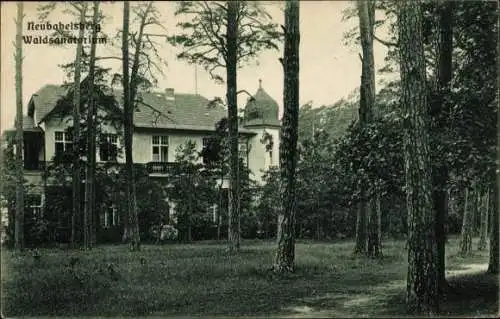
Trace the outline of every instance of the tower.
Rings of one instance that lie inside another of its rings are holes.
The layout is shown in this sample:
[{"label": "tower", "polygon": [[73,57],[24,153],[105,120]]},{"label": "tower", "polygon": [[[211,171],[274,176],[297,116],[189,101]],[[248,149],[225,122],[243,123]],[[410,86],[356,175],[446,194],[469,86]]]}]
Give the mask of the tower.
[{"label": "tower", "polygon": [[243,124],[244,128],[254,131],[256,135],[250,138],[249,142],[250,154],[248,164],[249,169],[253,172],[258,182],[262,184],[262,179],[263,171],[267,170],[271,167],[279,165],[279,132],[281,124],[279,120],[279,107],[277,102],[270,96],[266,93],[262,86],[262,80],[259,80],[259,88],[252,98],[248,101],[245,107]]}]

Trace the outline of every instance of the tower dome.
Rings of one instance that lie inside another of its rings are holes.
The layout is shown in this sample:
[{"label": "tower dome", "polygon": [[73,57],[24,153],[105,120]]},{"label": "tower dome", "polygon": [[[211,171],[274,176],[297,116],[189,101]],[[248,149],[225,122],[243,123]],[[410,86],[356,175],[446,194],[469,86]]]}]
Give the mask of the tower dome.
[{"label": "tower dome", "polygon": [[244,113],[244,125],[247,126],[261,125],[272,126],[281,126],[278,117],[279,111],[279,107],[277,102],[270,96],[266,93],[262,87],[262,80],[259,80],[259,88],[255,94],[254,93],[253,99],[251,99],[247,102]]}]

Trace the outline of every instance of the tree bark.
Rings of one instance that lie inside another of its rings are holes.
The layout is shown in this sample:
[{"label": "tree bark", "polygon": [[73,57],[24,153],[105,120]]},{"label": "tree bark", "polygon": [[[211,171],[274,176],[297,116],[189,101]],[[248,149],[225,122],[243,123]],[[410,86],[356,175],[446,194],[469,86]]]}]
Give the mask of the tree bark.
[{"label": "tree bark", "polygon": [[128,210],[126,228],[124,231],[124,240],[130,240],[131,250],[139,250],[140,246],[139,227],[138,222],[136,198],[134,169],[132,149],[133,135],[133,124],[134,106],[137,87],[137,74],[139,66],[139,55],[141,47],[141,40],[144,28],[145,18],[142,19],[138,37],[139,43],[135,48],[134,59],[132,67],[132,75],[129,77],[129,40],[130,6],[130,2],[124,2],[123,28],[122,45],[123,75],[124,97],[124,132],[127,182],[127,204]]},{"label": "tree bark", "polygon": [[357,206],[356,224],[355,245],[354,254],[365,254],[367,250],[367,245],[366,247],[367,241],[366,242],[367,234],[367,208],[368,204],[364,201],[360,201]]},{"label": "tree bark", "polygon": [[[436,105],[437,111],[437,118],[432,121],[433,126],[432,131],[441,131],[448,126],[439,119],[447,119],[449,112],[449,104],[446,99],[450,92],[450,83],[452,76],[453,25],[452,16],[453,2],[438,2],[439,14],[438,45],[437,81],[437,89],[438,93]],[[447,285],[445,275],[445,265],[446,221],[448,213],[447,195],[446,184],[448,180],[448,167],[442,164],[444,160],[440,158],[443,152],[432,152],[438,157],[432,158],[433,168],[433,196],[436,224],[436,237],[438,250],[439,278],[440,291],[445,291]],[[434,145],[433,149],[439,149],[440,146]]]},{"label": "tree bark", "polygon": [[239,224],[240,214],[240,191],[238,145],[237,83],[237,54],[238,46],[237,42],[238,34],[238,14],[240,3],[237,1],[227,1],[227,32],[226,36],[227,44],[227,59],[226,63],[227,81],[228,122],[230,154],[230,172],[228,192],[229,196],[228,215],[228,247],[230,252],[237,252],[240,248],[240,228]]},{"label": "tree bark", "polygon": [[367,255],[368,257],[377,258],[382,257],[381,240],[381,211],[380,194],[380,190],[376,188],[375,192],[374,197],[370,202],[372,206],[368,218]]},{"label": "tree bark", "polygon": [[[93,199],[95,175],[95,160],[96,154],[94,118],[96,112],[94,92],[94,80],[96,48],[96,41],[91,42],[91,48],[89,64],[89,73],[88,96],[87,125],[87,150],[86,148],[87,158],[86,180],[85,187],[84,216],[84,235],[85,233],[84,247],[88,249],[92,248],[93,238]],[[93,24],[98,25],[99,2],[94,1],[93,6]],[[97,35],[97,30],[93,27],[92,35],[92,39],[96,39]]]},{"label": "tree bark", "polygon": [[283,62],[284,74],[284,111],[281,130],[280,131],[280,144],[279,148],[280,160],[280,173],[281,177],[280,196],[281,205],[278,216],[277,243],[277,249],[273,268],[276,273],[294,272],[295,244],[296,184],[297,149],[298,127],[299,103],[299,55],[300,33],[299,21],[300,11],[300,5],[298,0],[291,0],[286,2],[285,9],[285,37]]},{"label": "tree bark", "polygon": [[404,136],[405,172],[408,218],[408,263],[407,286],[407,306],[409,312],[426,315],[432,315],[438,313],[438,266],[435,227],[435,217],[432,196],[432,180],[427,102],[426,73],[422,28],[422,9],[420,3],[412,1],[400,1],[399,5],[398,22],[400,49],[400,61],[402,96],[401,103],[403,108],[405,132]]},{"label": "tree bark", "polygon": [[[372,121],[373,115],[373,111],[375,100],[375,75],[373,45],[374,7],[374,2],[370,0],[357,0],[359,24],[362,50],[363,54],[362,61],[362,76],[361,74],[359,121],[360,126],[364,127]],[[356,226],[355,254],[367,254],[368,227],[367,223],[368,217],[372,215],[372,211],[377,212],[372,209],[373,201],[365,201],[366,195],[370,190],[363,186],[360,193],[362,200],[358,207]],[[372,227],[373,236],[377,237],[377,227]]]},{"label": "tree bark", "polygon": [[[500,206],[498,194],[498,188],[500,185],[500,175],[497,171],[497,188],[494,192],[493,208],[492,211],[490,225],[491,230],[490,237],[489,261],[488,272],[494,274],[499,274],[499,213],[498,211]],[[499,144],[499,150],[500,148],[500,142]]]},{"label": "tree bark", "polygon": [[[80,218],[81,205],[80,198],[81,188],[80,155],[80,119],[81,87],[81,68],[82,64],[83,42],[78,42],[76,50],[75,67],[74,82],[73,87],[74,91],[73,100],[73,147],[72,190],[72,205],[71,228],[71,243],[74,248],[76,242],[76,219]],[[85,2],[80,9],[80,23],[85,24],[85,16],[87,9],[87,5]],[[83,231],[84,243],[86,243],[88,234],[86,228],[83,226]],[[84,28],[79,29],[79,37],[80,39],[84,37]],[[84,220],[84,226],[86,221]]]},{"label": "tree bark", "polygon": [[[499,158],[500,150],[500,105],[497,105],[497,154],[496,181],[493,192],[492,197],[492,204],[491,224],[489,260],[488,272],[494,274],[499,274],[499,221],[500,197],[498,193],[500,189],[500,156]],[[499,54],[500,52],[500,41],[497,47]],[[500,73],[497,73],[497,80],[500,80]]]},{"label": "tree bark", "polygon": [[14,244],[16,249],[21,250],[24,248],[24,193],[23,150],[24,143],[23,134],[23,82],[22,71],[23,49],[22,36],[23,38],[23,27],[24,13],[23,2],[17,2],[17,8],[16,31],[16,42],[15,46],[16,50],[15,57],[15,67],[16,71],[15,75],[16,87],[16,163],[16,205],[14,227]]},{"label": "tree bark", "polygon": [[488,228],[489,196],[489,191],[486,191],[482,197],[481,200],[482,204],[480,207],[480,238],[478,246],[478,250],[482,251],[486,249],[487,243]]},{"label": "tree bark", "polygon": [[220,241],[221,233],[221,228],[222,208],[222,185],[223,175],[221,178],[221,183],[219,187],[218,198],[219,196],[218,200],[219,204],[217,210],[216,223],[217,221],[217,241]]},{"label": "tree bark", "polygon": [[465,190],[465,201],[461,232],[460,251],[460,256],[466,256],[472,254],[472,220],[473,216],[474,196],[474,191],[467,188]]}]

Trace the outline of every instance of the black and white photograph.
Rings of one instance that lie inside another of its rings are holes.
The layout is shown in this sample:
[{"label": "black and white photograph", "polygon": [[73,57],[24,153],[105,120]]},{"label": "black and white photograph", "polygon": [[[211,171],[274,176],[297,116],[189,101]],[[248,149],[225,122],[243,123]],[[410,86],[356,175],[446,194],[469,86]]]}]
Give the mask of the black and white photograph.
[{"label": "black and white photograph", "polygon": [[0,3],[0,160],[1,318],[41,317],[276,318],[386,318],[433,317],[499,318],[500,103],[499,98],[500,7],[496,1],[434,0],[226,1],[4,1]]}]

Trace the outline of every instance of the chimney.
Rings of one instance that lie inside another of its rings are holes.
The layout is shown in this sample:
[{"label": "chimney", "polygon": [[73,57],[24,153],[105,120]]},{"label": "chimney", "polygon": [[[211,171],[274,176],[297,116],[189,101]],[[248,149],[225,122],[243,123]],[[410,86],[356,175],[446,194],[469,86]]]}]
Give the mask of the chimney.
[{"label": "chimney", "polygon": [[172,88],[166,88],[165,91],[165,96],[167,100],[173,100],[175,99],[174,94],[174,89]]}]

